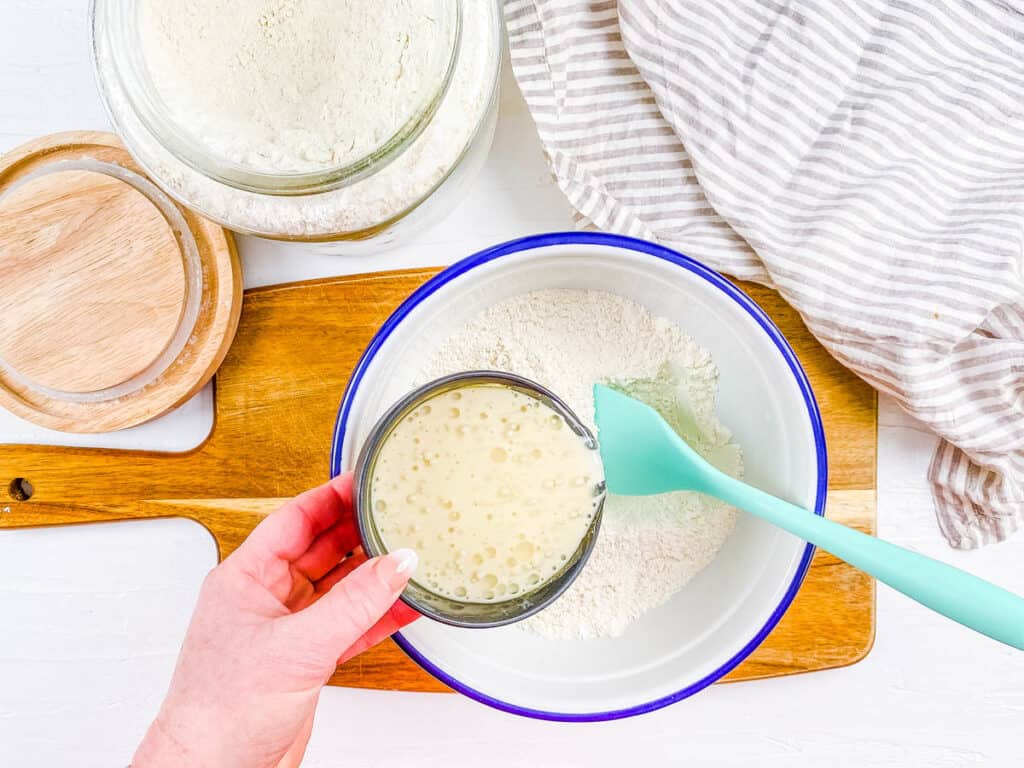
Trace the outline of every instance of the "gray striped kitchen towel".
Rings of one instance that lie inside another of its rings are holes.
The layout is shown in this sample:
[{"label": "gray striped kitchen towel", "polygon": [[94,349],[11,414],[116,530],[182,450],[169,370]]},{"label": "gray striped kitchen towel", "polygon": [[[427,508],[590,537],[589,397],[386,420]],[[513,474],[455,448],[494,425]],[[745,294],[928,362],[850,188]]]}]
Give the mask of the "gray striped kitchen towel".
[{"label": "gray striped kitchen towel", "polygon": [[839,360],[927,424],[943,439],[929,468],[941,530],[954,547],[971,548],[1003,539],[1019,526],[1024,516],[1024,6],[1002,1],[854,0],[507,0],[505,8],[514,72],[535,120],[554,174],[585,225],[661,241],[734,276],[772,284],[799,310],[813,332]]}]

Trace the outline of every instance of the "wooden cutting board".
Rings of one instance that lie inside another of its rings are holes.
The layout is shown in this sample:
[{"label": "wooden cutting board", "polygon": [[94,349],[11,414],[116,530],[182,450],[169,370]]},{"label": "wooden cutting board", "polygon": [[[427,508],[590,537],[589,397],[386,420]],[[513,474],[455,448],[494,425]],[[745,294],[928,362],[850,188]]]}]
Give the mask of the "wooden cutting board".
[{"label": "wooden cutting board", "polygon": [[[363,275],[256,289],[246,293],[236,339],[215,379],[215,419],[211,435],[201,446],[183,455],[45,446],[0,446],[0,503],[0,529],[172,516],[188,516],[206,527],[216,539],[221,559],[231,552],[265,515],[277,508],[284,499],[324,481],[329,476],[329,453],[336,411],[351,370],[375,331],[401,300],[432,275],[434,269]],[[794,347],[809,376],[823,414],[830,458],[828,516],[872,534],[875,530],[877,404],[874,391],[843,368],[810,336],[797,313],[770,290],[744,283],[743,287],[770,314]],[[854,663],[868,654],[874,638],[874,581],[845,564],[819,551],[792,607],[764,643],[726,679],[744,680],[818,670]],[[446,691],[389,641],[339,668],[330,683],[346,686],[417,691]]]}]

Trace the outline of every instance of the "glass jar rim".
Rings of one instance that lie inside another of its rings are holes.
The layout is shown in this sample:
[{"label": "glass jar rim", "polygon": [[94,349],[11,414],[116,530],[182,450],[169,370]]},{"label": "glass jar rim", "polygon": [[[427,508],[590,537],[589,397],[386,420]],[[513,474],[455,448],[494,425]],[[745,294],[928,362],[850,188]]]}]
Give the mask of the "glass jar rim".
[{"label": "glass jar rim", "polygon": [[[353,184],[377,172],[398,156],[415,141],[430,123],[447,93],[457,65],[462,35],[462,9],[460,0],[438,0],[447,19],[445,44],[441,47],[438,74],[426,96],[410,116],[389,138],[361,157],[346,163],[318,170],[274,173],[260,170],[226,159],[208,151],[201,141],[171,117],[170,110],[163,107],[146,69],[135,16],[138,5],[132,0],[92,0],[91,22],[94,41],[102,34],[107,34],[114,72],[120,80],[124,96],[142,124],[176,159],[196,172],[226,186],[252,193],[279,196],[297,196],[327,192]],[[108,38],[113,26],[127,31],[128,44],[118,45]]]}]

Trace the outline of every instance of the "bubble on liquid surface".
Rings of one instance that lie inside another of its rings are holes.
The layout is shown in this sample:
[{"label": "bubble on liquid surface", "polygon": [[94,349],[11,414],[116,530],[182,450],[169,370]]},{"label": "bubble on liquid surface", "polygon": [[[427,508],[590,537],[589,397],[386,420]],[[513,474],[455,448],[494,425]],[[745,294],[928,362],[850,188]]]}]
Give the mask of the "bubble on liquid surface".
[{"label": "bubble on liquid surface", "polygon": [[533,558],[535,549],[534,545],[528,541],[520,541],[513,549],[515,556],[521,561],[528,561]]}]

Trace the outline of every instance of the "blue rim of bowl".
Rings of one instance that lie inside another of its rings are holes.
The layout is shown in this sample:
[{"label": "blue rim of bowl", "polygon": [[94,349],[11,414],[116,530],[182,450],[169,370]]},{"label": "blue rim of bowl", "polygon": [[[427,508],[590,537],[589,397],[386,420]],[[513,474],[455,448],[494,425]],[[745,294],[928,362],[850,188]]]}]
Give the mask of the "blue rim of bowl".
[{"label": "blue rim of bowl", "polygon": [[[818,470],[814,513],[823,517],[827,491],[827,457],[824,431],[819,409],[806,375],[794,352],[776,325],[752,299],[721,275],[684,254],[650,242],[619,235],[589,232],[556,232],[517,239],[477,252],[442,271],[411,294],[382,325],[359,360],[351,376],[339,409],[331,452],[331,477],[340,474],[345,428],[356,392],[368,367],[381,347],[401,321],[419,304],[441,287],[467,272],[504,256],[550,246],[569,245],[609,246],[646,254],[674,264],[702,278],[731,298],[753,318],[773,342],[791,371],[805,402],[814,439]],[[430,661],[399,632],[392,638],[414,662],[447,686],[481,703],[502,711],[536,719],[567,722],[590,722],[620,719],[654,711],[689,697],[721,678],[742,662],[768,635],[788,608],[802,584],[815,550],[812,544],[807,544],[790,586],[764,625],[735,655],[712,672],[681,690],[646,703],[622,709],[590,713],[564,713],[528,708],[506,702],[463,684]]]}]

